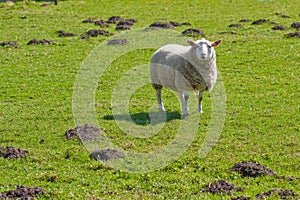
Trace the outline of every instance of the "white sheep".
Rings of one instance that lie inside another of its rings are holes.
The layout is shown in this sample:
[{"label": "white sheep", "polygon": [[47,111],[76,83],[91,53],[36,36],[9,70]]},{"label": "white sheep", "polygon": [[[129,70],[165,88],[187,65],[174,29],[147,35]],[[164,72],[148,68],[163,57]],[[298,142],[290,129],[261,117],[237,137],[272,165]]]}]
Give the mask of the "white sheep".
[{"label": "white sheep", "polygon": [[213,87],[217,79],[216,55],[214,49],[217,46],[221,43],[221,39],[214,42],[203,39],[194,42],[190,40],[187,41],[190,46],[185,46],[174,44],[165,45],[156,51],[151,58],[150,66],[150,70],[152,85],[156,92],[158,103],[158,107],[160,111],[165,111],[161,98],[161,89],[165,86],[177,92],[178,92],[181,102],[183,115],[189,115],[187,103],[189,96],[187,91],[195,90],[199,90],[198,99],[198,111],[202,113],[202,103],[203,93],[205,90],[210,91]]}]

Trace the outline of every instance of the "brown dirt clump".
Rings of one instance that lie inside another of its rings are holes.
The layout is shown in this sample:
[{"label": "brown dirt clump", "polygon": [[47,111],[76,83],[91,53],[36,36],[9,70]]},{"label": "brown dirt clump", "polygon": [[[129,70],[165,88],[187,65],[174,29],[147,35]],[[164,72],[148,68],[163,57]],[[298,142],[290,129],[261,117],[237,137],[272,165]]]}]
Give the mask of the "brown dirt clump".
[{"label": "brown dirt clump", "polygon": [[238,34],[236,32],[232,31],[226,31],[224,32],[220,32],[218,33],[223,35],[224,34],[232,34],[233,35]]},{"label": "brown dirt clump", "polygon": [[157,21],[155,22],[154,22],[148,27],[153,28],[163,28],[168,29],[176,27],[171,23],[167,22],[163,22]]},{"label": "brown dirt clump", "polygon": [[82,23],[94,23],[96,21],[92,18],[90,17],[82,21]]},{"label": "brown dirt clump", "polygon": [[244,189],[240,187],[235,187],[234,185],[223,180],[219,180],[208,184],[209,185],[206,185],[202,191],[203,192],[209,192],[213,194],[230,194],[235,191],[241,191]]},{"label": "brown dirt clump", "polygon": [[244,23],[247,22],[251,22],[251,20],[249,19],[242,19],[238,22]]},{"label": "brown dirt clump", "polygon": [[106,21],[107,23],[111,23],[115,24],[120,21],[125,20],[120,16],[113,16],[109,17],[110,18]]},{"label": "brown dirt clump", "polygon": [[76,34],[67,32],[64,30],[61,30],[57,31],[59,37],[71,37],[78,36]]},{"label": "brown dirt clump", "polygon": [[33,39],[31,40],[26,44],[29,45],[35,44],[44,45],[49,45],[55,43],[51,40],[42,39],[42,40]]},{"label": "brown dirt clump", "polygon": [[109,40],[108,43],[108,45],[123,45],[128,43],[128,40],[126,39],[112,39],[114,40]]},{"label": "brown dirt clump", "polygon": [[182,36],[183,35],[195,37],[199,36],[202,37],[204,36],[204,32],[200,29],[192,28],[190,28],[185,30],[182,32]]},{"label": "brown dirt clump", "polygon": [[108,36],[112,35],[112,34],[105,30],[96,30],[92,29],[92,30],[87,31],[87,35],[93,37],[97,37],[99,35]]},{"label": "brown dirt clump", "polygon": [[275,25],[277,26],[272,27],[272,30],[285,30],[288,28],[285,26]]},{"label": "brown dirt clump", "polygon": [[294,199],[298,198],[298,196],[294,191],[290,190],[275,189],[271,189],[273,190],[270,190],[266,192],[260,193],[255,196],[258,199],[266,199],[267,197],[271,197],[273,195],[277,195],[282,199]]},{"label": "brown dirt clump", "polygon": [[300,29],[300,22],[293,22],[291,25],[292,28]]},{"label": "brown dirt clump", "polygon": [[258,25],[263,24],[269,22],[269,20],[263,19],[258,19],[260,20],[256,20],[252,22],[252,25]]},{"label": "brown dirt clump", "polygon": [[242,24],[229,24],[231,25],[227,26],[232,28],[233,27],[238,28],[242,27]]},{"label": "brown dirt clump", "polygon": [[98,20],[94,21],[94,24],[99,26],[102,27],[109,27],[109,24],[103,20]]},{"label": "brown dirt clump", "polygon": [[27,150],[24,150],[10,146],[6,146],[8,147],[0,147],[0,157],[12,159],[17,158],[21,158],[25,156],[29,153]]},{"label": "brown dirt clump", "polygon": [[74,138],[80,139],[82,143],[83,142],[100,142],[103,136],[100,132],[101,130],[97,127],[95,125],[89,124],[85,124],[81,126],[79,125],[66,131],[65,136],[68,140]]},{"label": "brown dirt clump", "polygon": [[296,38],[300,38],[300,32],[296,32],[292,33],[289,33],[285,35],[287,38],[296,37]]},{"label": "brown dirt clump", "polygon": [[243,196],[239,196],[237,197],[231,198],[231,200],[248,200],[251,198]]},{"label": "brown dirt clump", "polygon": [[90,157],[96,160],[100,160],[104,161],[111,160],[119,158],[123,158],[124,156],[125,155],[121,152],[117,150],[111,149],[100,149],[102,150],[95,151],[90,154]]},{"label": "brown dirt clump", "polygon": [[0,199],[18,199],[25,200],[32,199],[37,196],[40,195],[45,194],[45,191],[40,187],[34,187],[34,188],[22,186],[17,186],[16,190],[12,190],[6,191],[0,194]]},{"label": "brown dirt clump", "polygon": [[6,46],[17,47],[18,45],[16,41],[3,41],[5,42],[1,42],[0,45],[0,46],[4,46],[2,47]]},{"label": "brown dirt clump", "polygon": [[236,163],[230,170],[241,174],[244,177],[254,177],[263,176],[267,175],[272,176],[276,175],[269,167],[253,162],[241,161],[243,162]]}]

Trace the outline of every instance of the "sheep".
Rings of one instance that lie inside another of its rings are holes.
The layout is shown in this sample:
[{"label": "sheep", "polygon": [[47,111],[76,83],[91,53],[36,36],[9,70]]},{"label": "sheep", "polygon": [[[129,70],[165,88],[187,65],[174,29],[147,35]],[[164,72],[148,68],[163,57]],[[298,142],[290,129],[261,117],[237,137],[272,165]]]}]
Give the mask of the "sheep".
[{"label": "sheep", "polygon": [[195,41],[187,40],[188,46],[184,46],[176,44],[168,44],[158,49],[153,55],[150,62],[150,73],[152,85],[156,92],[158,103],[158,109],[161,111],[165,111],[161,97],[161,91],[164,85],[165,86],[178,93],[181,103],[183,116],[189,114],[187,103],[189,96],[188,92],[194,90],[198,90],[198,112],[202,113],[202,106],[203,92],[211,90],[216,82],[217,78],[216,56],[214,48],[220,44],[222,40],[211,42],[203,38],[200,40]]}]

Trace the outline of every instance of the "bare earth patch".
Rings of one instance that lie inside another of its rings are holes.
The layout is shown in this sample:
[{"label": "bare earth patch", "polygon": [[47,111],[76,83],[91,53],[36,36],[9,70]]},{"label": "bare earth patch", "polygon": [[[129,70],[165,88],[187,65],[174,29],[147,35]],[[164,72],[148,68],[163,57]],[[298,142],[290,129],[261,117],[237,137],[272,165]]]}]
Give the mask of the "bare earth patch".
[{"label": "bare earth patch", "polygon": [[49,45],[55,43],[51,40],[42,39],[42,40],[33,39],[31,40],[26,44],[29,45],[36,44],[45,45]]},{"label": "bare earth patch", "polygon": [[126,39],[112,39],[114,40],[109,40],[108,43],[108,45],[123,45],[128,43],[128,40]]},{"label": "bare earth patch", "polygon": [[17,47],[17,42],[15,41],[3,41],[5,42],[1,42],[0,45],[1,46],[6,46]]},{"label": "bare earth patch", "polygon": [[59,37],[71,37],[78,36],[76,34],[67,32],[64,30],[61,30],[57,31]]},{"label": "bare earth patch", "polygon": [[27,150],[24,150],[10,146],[6,147],[0,147],[0,157],[12,159],[15,158],[21,158],[25,156],[29,153]]},{"label": "bare earth patch", "polygon": [[243,196],[239,196],[237,197],[231,198],[231,200],[248,200],[251,198]]},{"label": "bare earth patch", "polygon": [[101,161],[111,160],[119,158],[123,158],[124,156],[125,155],[121,152],[117,150],[111,149],[100,149],[102,150],[95,151],[90,154],[90,157],[96,160],[103,160]]},{"label": "bare earth patch", "polygon": [[34,187],[34,188],[22,186],[17,186],[17,188],[16,190],[12,190],[6,191],[2,193],[1,192],[0,198],[3,199],[20,199],[25,200],[32,199],[37,196],[40,195],[45,194],[45,191],[40,187]]},{"label": "bare earth patch", "polygon": [[190,28],[185,30],[182,32],[182,36],[183,35],[195,37],[199,36],[202,37],[204,36],[204,32],[200,29],[192,28]]},{"label": "bare earth patch", "polygon": [[239,187],[235,187],[234,185],[223,180],[219,180],[208,184],[209,185],[206,185],[202,191],[203,192],[209,192],[213,194],[230,194],[235,191],[243,191],[243,188]]},{"label": "bare earth patch", "polygon": [[255,197],[258,199],[265,199],[272,196],[273,195],[277,195],[282,199],[295,199],[297,198],[298,200],[298,195],[294,192],[291,190],[274,189],[270,190],[269,191],[258,194]]},{"label": "bare earth patch", "polygon": [[229,170],[236,172],[240,174],[244,177],[254,177],[263,176],[267,175],[272,176],[276,175],[275,172],[274,172],[268,167],[255,162],[251,162],[244,161],[237,163]]}]

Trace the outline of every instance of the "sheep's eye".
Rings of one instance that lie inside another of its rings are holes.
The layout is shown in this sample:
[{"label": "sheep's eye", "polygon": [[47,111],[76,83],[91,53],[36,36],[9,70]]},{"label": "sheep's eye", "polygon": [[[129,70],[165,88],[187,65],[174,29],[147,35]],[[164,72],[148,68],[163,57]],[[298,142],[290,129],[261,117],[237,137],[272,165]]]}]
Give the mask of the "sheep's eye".
[{"label": "sheep's eye", "polygon": [[209,50],[210,48],[212,47],[208,45]]}]

